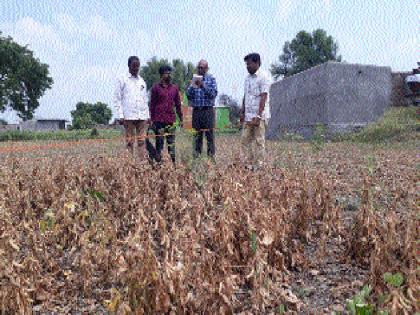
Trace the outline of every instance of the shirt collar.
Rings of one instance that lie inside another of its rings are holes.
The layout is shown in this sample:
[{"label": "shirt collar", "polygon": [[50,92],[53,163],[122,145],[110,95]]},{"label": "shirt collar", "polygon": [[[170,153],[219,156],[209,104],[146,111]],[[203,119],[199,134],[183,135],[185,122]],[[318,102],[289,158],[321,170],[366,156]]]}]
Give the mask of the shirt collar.
[{"label": "shirt collar", "polygon": [[258,77],[260,75],[261,71],[260,67],[254,74],[248,74],[248,77],[252,78],[253,77]]},{"label": "shirt collar", "polygon": [[129,71],[128,73],[128,78],[130,78],[139,79],[140,77],[139,73],[137,76],[138,77],[134,77]]},{"label": "shirt collar", "polygon": [[[168,88],[172,86],[174,84],[172,82],[168,84],[167,87]],[[158,84],[163,88],[163,85],[161,81],[160,80]]]}]

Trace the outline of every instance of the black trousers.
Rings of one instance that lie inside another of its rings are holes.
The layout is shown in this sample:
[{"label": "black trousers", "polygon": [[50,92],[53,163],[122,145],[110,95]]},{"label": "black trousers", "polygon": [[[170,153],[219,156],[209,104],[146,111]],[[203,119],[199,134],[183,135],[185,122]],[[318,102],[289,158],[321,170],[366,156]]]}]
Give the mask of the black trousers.
[{"label": "black trousers", "polygon": [[[202,152],[203,142],[203,135],[205,134],[207,141],[207,155],[210,157],[214,157],[215,153],[214,131],[215,123],[215,112],[214,107],[210,106],[204,107],[194,107],[192,115],[192,126],[196,132],[194,138],[194,158],[198,157]],[[201,130],[206,129],[205,132]]]},{"label": "black trousers", "polygon": [[165,138],[167,143],[168,151],[172,161],[175,163],[176,158],[175,145],[175,129],[173,124],[158,122],[154,122],[152,126],[148,129],[148,134],[156,134],[155,142],[156,146],[154,147],[150,140],[148,138],[147,145],[147,149],[149,152],[149,156],[151,160],[155,160],[157,162],[161,162],[162,158],[161,154],[164,146]]}]

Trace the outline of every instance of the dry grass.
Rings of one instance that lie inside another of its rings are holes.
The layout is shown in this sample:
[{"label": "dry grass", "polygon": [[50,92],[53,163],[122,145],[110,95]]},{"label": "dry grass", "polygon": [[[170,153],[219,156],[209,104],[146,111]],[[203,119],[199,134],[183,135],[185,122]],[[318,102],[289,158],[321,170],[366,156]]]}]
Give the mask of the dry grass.
[{"label": "dry grass", "polygon": [[[378,293],[385,292],[386,286],[382,280],[382,273],[398,271],[403,273],[405,280],[403,287],[392,293],[384,305],[397,313],[417,311],[418,283],[416,245],[419,232],[415,210],[417,175],[415,150],[372,149],[342,144],[327,144],[321,152],[313,153],[307,144],[269,143],[267,168],[252,173],[233,162],[238,155],[236,136],[220,136],[218,140],[218,160],[216,166],[204,160],[195,163],[190,160],[191,143],[182,137],[178,142],[179,164],[175,171],[169,163],[156,170],[127,156],[120,143],[94,145],[87,148],[74,147],[41,153],[29,153],[0,157],[0,310],[5,313],[30,313],[34,311],[63,313],[74,312],[131,314],[182,313],[228,314],[245,312],[258,313],[276,313],[283,304],[289,311],[304,312],[315,311],[317,302],[305,303],[293,290],[291,280],[294,273],[323,265],[325,258],[334,255],[345,257],[350,264],[369,268],[369,281]],[[307,255],[307,246],[315,243],[316,256]],[[353,212],[348,209],[351,198],[359,200]],[[333,239],[337,252],[329,247]]]}]

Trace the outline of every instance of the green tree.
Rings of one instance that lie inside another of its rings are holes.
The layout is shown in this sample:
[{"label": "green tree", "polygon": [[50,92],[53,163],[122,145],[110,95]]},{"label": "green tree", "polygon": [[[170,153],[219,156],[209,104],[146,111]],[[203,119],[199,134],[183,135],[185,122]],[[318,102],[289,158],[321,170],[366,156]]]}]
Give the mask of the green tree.
[{"label": "green tree", "polygon": [[169,65],[173,68],[172,77],[172,82],[176,84],[179,88],[181,92],[185,92],[186,87],[191,79],[195,70],[194,65],[190,62],[186,63],[180,59],[175,59],[170,62],[166,59],[157,59],[157,57],[153,57],[151,60],[147,61],[146,65],[143,66],[140,71],[140,74],[146,83],[149,90],[154,84],[160,80],[159,70],[160,66],[165,65]]},{"label": "green tree", "polygon": [[279,57],[278,62],[271,65],[271,73],[276,79],[282,76],[287,77],[328,61],[341,61],[341,56],[337,55],[338,51],[338,45],[334,40],[332,36],[328,36],[325,30],[318,29],[310,33],[301,30],[291,42],[286,41],[283,47],[283,52]]},{"label": "green tree", "polygon": [[0,112],[4,112],[9,107],[16,111],[19,117],[25,120],[31,119],[35,110],[39,105],[39,100],[46,90],[52,87],[53,79],[49,76],[48,65],[40,62],[26,46],[22,46],[13,41],[12,37],[2,37],[0,31]]},{"label": "green tree", "polygon": [[107,106],[109,105],[99,102],[94,104],[81,102],[77,102],[75,110],[71,111],[72,121],[72,129],[86,129],[91,128],[99,124],[108,124],[112,116],[112,110]]}]

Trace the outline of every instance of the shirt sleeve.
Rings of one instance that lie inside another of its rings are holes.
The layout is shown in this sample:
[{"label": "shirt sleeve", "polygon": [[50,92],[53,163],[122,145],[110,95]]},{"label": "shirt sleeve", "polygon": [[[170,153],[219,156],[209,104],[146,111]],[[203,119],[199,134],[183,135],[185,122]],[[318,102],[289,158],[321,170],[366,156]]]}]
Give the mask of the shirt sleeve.
[{"label": "shirt sleeve", "polygon": [[146,105],[146,107],[149,101],[149,97],[147,89],[147,85],[145,81],[143,80],[144,89],[143,90],[143,98]]},{"label": "shirt sleeve", "polygon": [[209,81],[205,83],[203,87],[204,93],[207,96],[212,99],[214,99],[217,95],[218,94],[216,81],[214,77],[211,77]]},{"label": "shirt sleeve", "polygon": [[116,114],[119,119],[123,119],[124,118],[122,106],[122,98],[123,88],[123,84],[122,80],[118,78],[116,81],[114,93],[114,105],[116,112]]},{"label": "shirt sleeve", "polygon": [[190,85],[187,89],[187,97],[190,101],[192,98],[194,93],[194,89],[193,86]]},{"label": "shirt sleeve", "polygon": [[151,90],[150,104],[149,107],[151,120],[153,121],[155,117],[156,106],[157,102],[157,90],[155,86],[153,86]]},{"label": "shirt sleeve", "polygon": [[260,83],[261,94],[264,93],[269,93],[270,85],[271,85],[271,81],[269,77],[265,74],[263,75],[262,75]]}]

